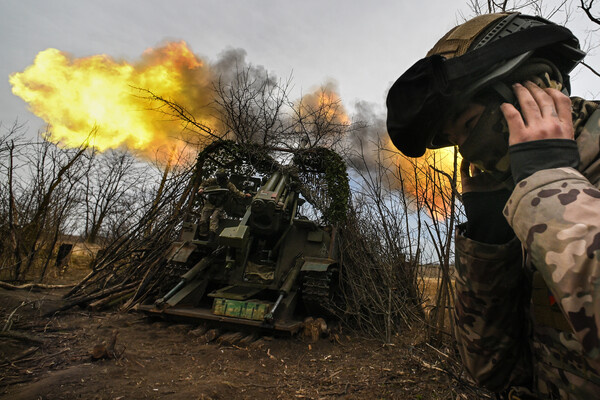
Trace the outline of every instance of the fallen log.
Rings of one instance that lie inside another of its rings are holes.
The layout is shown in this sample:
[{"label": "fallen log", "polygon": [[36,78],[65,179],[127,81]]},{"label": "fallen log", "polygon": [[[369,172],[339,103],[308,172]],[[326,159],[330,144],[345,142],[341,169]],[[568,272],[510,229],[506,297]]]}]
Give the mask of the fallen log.
[{"label": "fallen log", "polygon": [[0,281],[0,288],[11,290],[35,289],[56,289],[71,288],[75,286],[75,284],[61,285],[55,285],[36,283],[29,283],[20,285],[16,285],[10,284],[6,282]]},{"label": "fallen log", "polygon": [[111,305],[118,302],[119,300],[123,300],[127,299],[132,295],[136,288],[128,288],[103,298],[95,301],[89,304],[89,308],[94,311],[97,311],[103,308]]},{"label": "fallen log", "polygon": [[43,315],[45,317],[49,317],[55,314],[55,313],[67,310],[75,306],[85,304],[123,290],[135,288],[140,283],[137,281],[124,285],[120,285],[100,291],[90,295],[81,297],[73,300],[66,304],[56,309],[52,310],[48,312]]},{"label": "fallen log", "polygon": [[218,343],[222,345],[234,345],[241,341],[246,335],[244,333],[240,332],[229,332],[231,333],[226,333],[216,338],[217,343]]}]

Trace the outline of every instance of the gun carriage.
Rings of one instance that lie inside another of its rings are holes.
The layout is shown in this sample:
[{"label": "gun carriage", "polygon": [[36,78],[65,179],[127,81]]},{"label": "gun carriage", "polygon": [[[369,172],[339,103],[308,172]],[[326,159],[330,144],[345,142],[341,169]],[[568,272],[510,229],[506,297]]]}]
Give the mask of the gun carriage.
[{"label": "gun carriage", "polygon": [[[227,218],[222,218],[215,241],[199,235],[196,221],[183,222],[179,240],[172,243],[165,257],[172,268],[184,271],[177,283],[167,292],[158,298],[138,305],[138,309],[151,314],[187,318],[295,333],[300,329],[305,316],[329,316],[337,293],[339,265],[338,261],[337,230],[332,224],[324,225],[299,214],[300,206],[306,201],[301,197],[302,184],[291,168],[280,168],[264,178],[231,174],[231,180],[239,188],[252,195],[251,200],[232,199],[226,206]],[[217,195],[224,189],[207,187],[204,191],[205,196]]]}]

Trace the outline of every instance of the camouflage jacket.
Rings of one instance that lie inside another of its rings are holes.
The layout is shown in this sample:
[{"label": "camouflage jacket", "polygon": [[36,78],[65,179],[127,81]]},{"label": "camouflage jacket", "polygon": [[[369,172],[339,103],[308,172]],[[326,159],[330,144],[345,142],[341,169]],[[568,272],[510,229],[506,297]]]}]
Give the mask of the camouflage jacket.
[{"label": "camouflage jacket", "polygon": [[[460,355],[467,370],[478,383],[496,392],[512,392],[512,398],[575,399],[591,399],[600,396],[600,192],[600,112],[594,104],[576,99],[589,107],[580,107],[585,118],[574,118],[580,161],[579,171],[571,168],[542,169],[518,183],[504,209],[504,214],[517,237],[503,245],[483,244],[466,238],[459,228],[456,237],[456,278],[455,329]],[[539,294],[548,304],[540,306]]]},{"label": "camouflage jacket", "polygon": [[[245,194],[236,187],[232,182],[228,180],[226,185],[222,187],[230,190],[225,197],[221,194],[213,195],[208,194],[207,199],[207,203],[211,206],[221,207],[227,200],[229,195],[233,195],[238,198],[244,198]],[[220,186],[216,178],[208,178],[202,182],[200,186],[203,190],[211,187],[218,187]]]}]

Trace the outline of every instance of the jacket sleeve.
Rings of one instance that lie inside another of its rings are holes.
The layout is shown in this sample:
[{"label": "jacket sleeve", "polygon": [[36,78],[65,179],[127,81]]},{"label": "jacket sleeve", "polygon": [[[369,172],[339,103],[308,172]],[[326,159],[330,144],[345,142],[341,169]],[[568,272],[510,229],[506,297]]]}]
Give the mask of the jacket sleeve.
[{"label": "jacket sleeve", "polygon": [[232,194],[236,197],[240,198],[244,198],[245,196],[245,194],[236,187],[232,182],[228,182],[228,188]]},{"label": "jacket sleeve", "polygon": [[600,358],[600,342],[599,338],[600,310],[600,191],[575,169],[566,167],[539,171],[518,183],[504,210],[507,220],[527,250],[532,262],[543,277],[582,346],[586,355],[594,360]]},{"label": "jacket sleeve", "polygon": [[211,186],[217,185],[217,181],[216,178],[207,178],[207,179],[203,181],[200,185],[201,188],[205,188]]},{"label": "jacket sleeve", "polygon": [[456,275],[455,331],[460,355],[466,369],[478,384],[496,392],[501,391],[513,385],[527,386],[531,381],[531,369],[527,337],[528,325],[526,314],[529,294],[522,267],[522,255],[521,246],[516,237],[505,244],[487,244],[468,239],[460,227],[456,236]]}]

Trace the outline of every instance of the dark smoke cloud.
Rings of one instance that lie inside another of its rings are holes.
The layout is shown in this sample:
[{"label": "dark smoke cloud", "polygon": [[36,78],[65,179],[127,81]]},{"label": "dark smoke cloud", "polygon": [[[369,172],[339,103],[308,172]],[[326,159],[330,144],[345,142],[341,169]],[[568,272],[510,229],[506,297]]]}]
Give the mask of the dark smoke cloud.
[{"label": "dark smoke cloud", "polygon": [[353,150],[349,157],[350,164],[355,168],[361,170],[374,167],[378,163],[380,149],[387,143],[387,135],[385,114],[377,109],[375,104],[364,101],[360,101],[355,104],[355,112],[353,116],[353,120],[360,121],[357,129],[352,132],[348,138],[350,148]]},{"label": "dark smoke cloud", "polygon": [[240,72],[248,72],[248,75],[251,80],[256,80],[258,85],[266,80],[272,85],[276,85],[276,76],[272,73],[268,72],[264,66],[251,64],[246,60],[247,52],[241,48],[230,48],[221,52],[215,62],[211,63],[211,67],[215,75],[216,79],[221,81],[224,85],[234,84],[238,78]]}]

